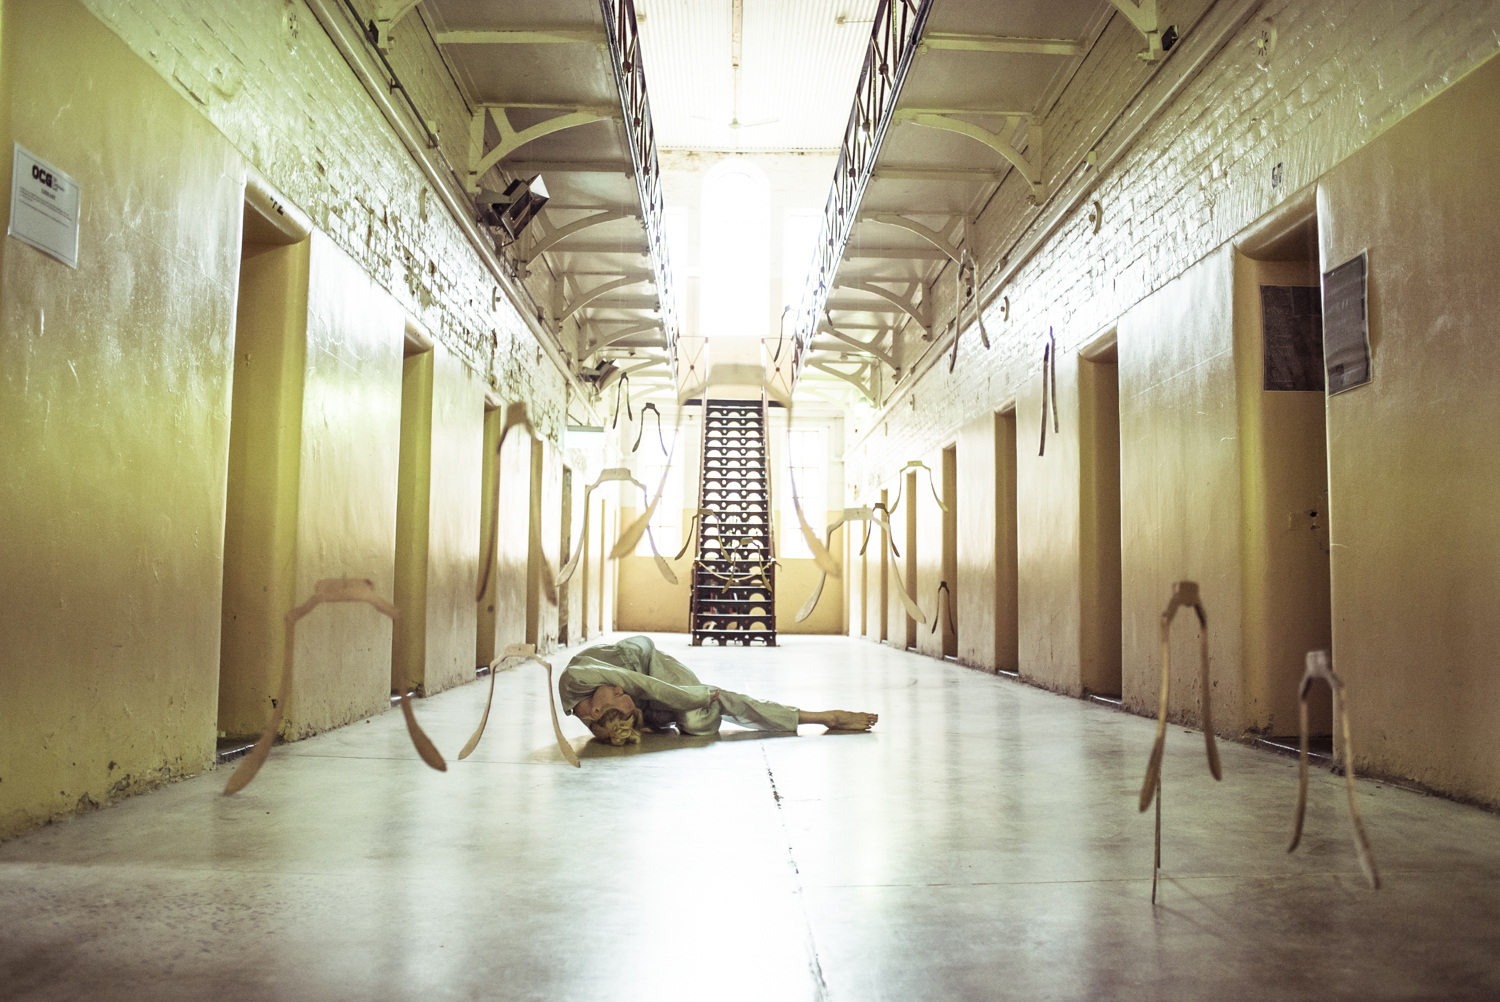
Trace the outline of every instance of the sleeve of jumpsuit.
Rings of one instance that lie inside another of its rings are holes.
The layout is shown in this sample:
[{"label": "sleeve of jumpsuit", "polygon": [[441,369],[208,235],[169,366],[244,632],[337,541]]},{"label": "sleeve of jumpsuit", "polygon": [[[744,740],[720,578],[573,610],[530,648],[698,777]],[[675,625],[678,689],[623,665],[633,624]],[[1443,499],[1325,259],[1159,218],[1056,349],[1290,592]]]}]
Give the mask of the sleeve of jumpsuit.
[{"label": "sleeve of jumpsuit", "polygon": [[586,698],[600,685],[618,685],[635,700],[651,700],[678,712],[697,710],[708,706],[712,688],[705,686],[679,686],[638,672],[595,665],[571,665],[563,671],[558,683],[559,693],[567,713],[571,713],[578,702]]}]

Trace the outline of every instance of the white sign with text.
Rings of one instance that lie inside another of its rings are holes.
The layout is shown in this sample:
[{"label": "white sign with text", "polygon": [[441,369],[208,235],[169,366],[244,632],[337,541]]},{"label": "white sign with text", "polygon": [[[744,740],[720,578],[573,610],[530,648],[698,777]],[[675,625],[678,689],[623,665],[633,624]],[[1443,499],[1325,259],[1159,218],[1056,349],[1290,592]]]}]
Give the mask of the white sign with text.
[{"label": "white sign with text", "polygon": [[14,148],[13,179],[8,234],[72,267],[77,268],[81,190],[73,178],[16,144]]}]

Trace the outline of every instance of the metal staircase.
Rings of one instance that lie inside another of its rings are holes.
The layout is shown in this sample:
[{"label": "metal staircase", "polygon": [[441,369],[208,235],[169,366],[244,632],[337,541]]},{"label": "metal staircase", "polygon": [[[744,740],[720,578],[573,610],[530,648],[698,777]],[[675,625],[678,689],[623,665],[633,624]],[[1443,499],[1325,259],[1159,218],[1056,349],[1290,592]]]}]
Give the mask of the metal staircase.
[{"label": "metal staircase", "polygon": [[702,464],[698,507],[702,513],[697,557],[694,563],[691,608],[691,642],[695,647],[708,643],[776,646],[771,498],[767,456],[767,412],[764,397],[760,400],[706,400],[703,419]]}]

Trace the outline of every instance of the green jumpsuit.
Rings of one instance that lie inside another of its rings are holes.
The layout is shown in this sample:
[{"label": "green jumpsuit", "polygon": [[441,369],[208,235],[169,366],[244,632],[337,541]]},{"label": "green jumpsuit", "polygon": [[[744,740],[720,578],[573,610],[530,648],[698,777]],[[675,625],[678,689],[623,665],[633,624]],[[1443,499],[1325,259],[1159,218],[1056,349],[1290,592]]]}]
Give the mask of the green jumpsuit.
[{"label": "green jumpsuit", "polygon": [[[700,684],[698,678],[682,663],[656,649],[651,638],[635,635],[615,643],[591,647],[574,656],[559,677],[558,690],[566,714],[573,714],[575,706],[601,685],[618,685],[635,701],[649,724],[656,726],[674,722],[684,735],[706,735],[718,733],[723,717],[750,729],[796,731],[799,709]],[[717,700],[709,699],[716,690],[720,694]]]}]

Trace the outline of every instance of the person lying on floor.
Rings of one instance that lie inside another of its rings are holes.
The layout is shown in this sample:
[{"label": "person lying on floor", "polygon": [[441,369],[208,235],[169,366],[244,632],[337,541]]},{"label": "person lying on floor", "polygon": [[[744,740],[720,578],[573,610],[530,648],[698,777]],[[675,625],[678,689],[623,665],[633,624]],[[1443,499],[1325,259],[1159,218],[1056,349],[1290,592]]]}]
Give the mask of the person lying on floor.
[{"label": "person lying on floor", "polygon": [[821,724],[831,729],[866,731],[879,720],[876,714],[838,710],[808,711],[704,685],[684,664],[658,650],[649,636],[633,636],[615,643],[589,647],[573,657],[559,678],[558,689],[565,711],[586,723],[597,738],[615,746],[640,743],[643,726],[662,732],[674,724],[685,735],[716,735],[725,717],[746,728],[794,732],[800,723]]}]

